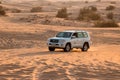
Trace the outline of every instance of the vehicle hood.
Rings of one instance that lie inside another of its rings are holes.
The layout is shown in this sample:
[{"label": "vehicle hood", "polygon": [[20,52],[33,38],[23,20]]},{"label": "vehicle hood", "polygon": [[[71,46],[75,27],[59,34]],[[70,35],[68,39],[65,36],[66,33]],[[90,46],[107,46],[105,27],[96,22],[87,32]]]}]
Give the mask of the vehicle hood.
[{"label": "vehicle hood", "polygon": [[52,37],[48,39],[57,39],[61,40],[64,39],[65,40],[70,38],[66,38],[58,37]]}]

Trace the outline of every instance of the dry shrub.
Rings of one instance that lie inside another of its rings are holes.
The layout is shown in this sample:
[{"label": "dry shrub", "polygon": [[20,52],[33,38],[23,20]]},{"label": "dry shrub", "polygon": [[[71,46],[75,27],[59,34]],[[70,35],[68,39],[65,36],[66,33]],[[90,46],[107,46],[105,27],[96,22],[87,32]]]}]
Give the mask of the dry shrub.
[{"label": "dry shrub", "polygon": [[85,1],[85,3],[90,3],[87,1]]},{"label": "dry shrub", "polygon": [[20,13],[22,11],[18,9],[12,9],[11,12],[14,13]]},{"label": "dry shrub", "polygon": [[114,18],[114,14],[111,12],[106,15],[108,19],[113,19]]},{"label": "dry shrub", "polygon": [[89,6],[88,8],[92,11],[97,11],[97,7],[93,6]]},{"label": "dry shrub", "polygon": [[67,12],[67,8],[63,8],[59,10],[58,11],[56,17],[61,18],[67,18],[68,16]]},{"label": "dry shrub", "polygon": [[106,10],[110,11],[108,10],[114,10],[115,8],[115,6],[111,5],[110,5],[106,7]]},{"label": "dry shrub", "polygon": [[0,16],[2,16],[6,15],[6,13],[2,6],[0,6]]},{"label": "dry shrub", "polygon": [[112,20],[113,21],[98,21],[94,23],[94,27],[119,27],[119,26],[116,22]]},{"label": "dry shrub", "polygon": [[116,2],[114,1],[109,2],[112,4],[116,4]]},{"label": "dry shrub", "polygon": [[101,18],[100,14],[99,14],[95,11],[97,11],[97,8],[93,6],[88,6],[90,7],[85,7],[81,9],[80,10],[79,14],[77,18],[79,20],[100,20]]},{"label": "dry shrub", "polygon": [[42,12],[42,7],[33,7],[31,10],[31,12]]},{"label": "dry shrub", "polygon": [[89,19],[92,20],[100,20],[101,18],[100,14],[96,13],[90,13],[88,16]]},{"label": "dry shrub", "polygon": [[96,2],[101,2],[101,0],[97,0]]}]

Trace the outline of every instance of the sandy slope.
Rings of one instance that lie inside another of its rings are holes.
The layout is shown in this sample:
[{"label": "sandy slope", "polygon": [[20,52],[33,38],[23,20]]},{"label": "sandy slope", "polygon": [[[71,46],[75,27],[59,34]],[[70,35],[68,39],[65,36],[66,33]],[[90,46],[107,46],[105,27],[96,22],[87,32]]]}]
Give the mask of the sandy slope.
[{"label": "sandy slope", "polygon": [[[119,80],[120,78],[120,28],[105,28],[107,29],[101,28],[102,29],[96,28],[69,27],[57,26],[47,26],[38,24],[18,23],[11,23],[8,18],[1,17],[0,20],[0,55],[0,80]],[[49,37],[54,36],[57,32],[65,30],[75,30],[73,29],[85,30],[89,31],[91,35],[93,43],[91,47],[88,52],[83,52],[82,53],[80,49],[75,49],[70,52],[67,53],[62,50],[57,50],[54,52],[49,52],[46,45],[46,42]]]},{"label": "sandy slope", "polygon": [[2,80],[7,79],[12,80],[10,79],[15,79],[22,80],[20,79],[27,80],[52,80],[95,80],[108,80],[106,79],[113,80],[119,80],[120,78],[120,53],[119,55],[120,50],[120,46],[113,45],[109,46],[107,45],[104,45],[100,46],[93,47],[87,52],[82,52],[79,50],[74,50],[68,53],[66,53],[61,50],[56,50],[56,52],[50,52],[45,48],[27,48],[7,50],[1,50],[0,54],[1,52],[0,58],[1,56],[0,63],[1,63],[0,68],[0,79]]}]

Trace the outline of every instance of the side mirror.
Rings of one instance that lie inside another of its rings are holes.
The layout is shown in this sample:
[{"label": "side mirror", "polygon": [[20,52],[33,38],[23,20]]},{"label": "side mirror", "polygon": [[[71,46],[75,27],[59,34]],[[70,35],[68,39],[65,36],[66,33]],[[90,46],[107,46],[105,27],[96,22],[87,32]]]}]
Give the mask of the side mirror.
[{"label": "side mirror", "polygon": [[77,36],[72,36],[71,39],[75,39],[76,37]]}]

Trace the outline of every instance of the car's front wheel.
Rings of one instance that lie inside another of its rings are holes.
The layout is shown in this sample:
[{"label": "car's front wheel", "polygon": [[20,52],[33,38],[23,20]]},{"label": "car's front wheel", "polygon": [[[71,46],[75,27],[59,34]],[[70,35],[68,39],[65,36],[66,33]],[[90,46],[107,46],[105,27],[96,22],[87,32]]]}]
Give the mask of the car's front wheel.
[{"label": "car's front wheel", "polygon": [[83,46],[82,51],[88,51],[89,46],[88,43],[85,43]]},{"label": "car's front wheel", "polygon": [[56,49],[53,47],[49,47],[49,51],[54,51]]},{"label": "car's front wheel", "polygon": [[66,44],[66,45],[64,49],[65,52],[69,52],[71,49],[71,45],[70,44]]}]

